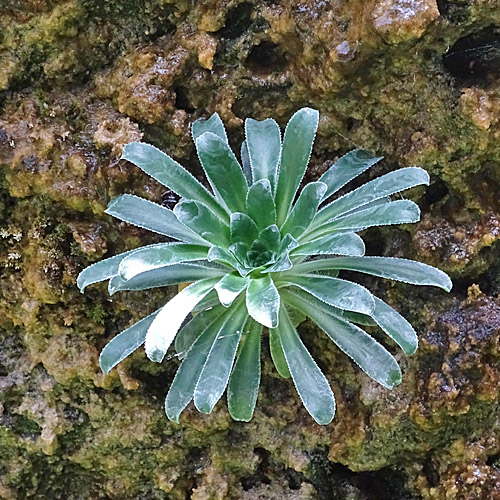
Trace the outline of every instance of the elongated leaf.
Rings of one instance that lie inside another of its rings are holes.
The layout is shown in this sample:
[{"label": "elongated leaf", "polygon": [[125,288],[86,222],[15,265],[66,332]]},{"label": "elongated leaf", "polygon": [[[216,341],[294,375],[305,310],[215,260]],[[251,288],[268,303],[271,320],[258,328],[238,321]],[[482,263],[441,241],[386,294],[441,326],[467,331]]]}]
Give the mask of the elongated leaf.
[{"label": "elongated leaf", "polygon": [[288,279],[289,283],[298,287],[324,302],[337,308],[369,315],[373,312],[375,306],[373,297],[369,291],[360,285],[336,278],[325,276],[317,276],[310,275],[306,276],[296,276]]},{"label": "elongated leaf", "polygon": [[[134,249],[94,263],[81,271],[77,279],[77,285],[82,293],[87,286],[112,278],[114,276],[118,275],[118,270],[120,262],[125,258],[139,249]],[[141,248],[147,248],[146,246]]]},{"label": "elongated leaf", "polygon": [[230,147],[225,142],[215,135],[208,131],[196,139],[196,146],[199,158],[214,192],[219,202],[228,207],[231,212],[244,212],[248,186],[240,166]]},{"label": "elongated leaf", "polygon": [[213,113],[208,119],[199,119],[193,122],[192,127],[192,136],[195,143],[198,137],[199,137],[206,132],[210,132],[217,136],[224,142],[228,144],[227,136],[224,125],[222,121],[217,113]]},{"label": "elongated leaf", "polygon": [[291,375],[286,361],[278,334],[276,329],[269,329],[269,342],[271,357],[273,361],[275,367],[279,375],[283,378],[290,378]]},{"label": "elongated leaf", "polygon": [[179,243],[174,244],[164,243],[140,249],[123,259],[119,266],[119,274],[125,280],[129,280],[139,274],[161,268],[185,262],[203,260],[207,258],[208,250],[205,246]]},{"label": "elongated leaf", "polygon": [[170,420],[178,423],[180,414],[193,398],[194,392],[201,373],[214,343],[218,336],[219,331],[230,321],[231,311],[226,309],[224,314],[222,315],[207,328],[194,343],[187,353],[175,376],[167,395],[165,402],[165,409],[167,416]]},{"label": "elongated leaf", "polygon": [[301,300],[291,294],[287,294],[287,300],[306,314],[323,330],[342,351],[354,360],[363,371],[386,388],[391,389],[401,382],[401,371],[395,359],[386,349],[363,330],[347,321],[326,313],[319,307],[314,306],[314,300],[306,301]]},{"label": "elongated leaf", "polygon": [[172,211],[160,205],[136,196],[128,194],[124,194],[112,200],[104,212],[126,222],[145,229],[179,240],[189,243],[201,244],[207,246],[207,242],[205,241],[179,221]]},{"label": "elongated leaf", "polygon": [[281,230],[282,235],[288,233],[297,238],[305,232],[313,220],[327,187],[325,183],[315,182],[306,185],[300,194],[298,199],[287,218]]},{"label": "elongated leaf", "polygon": [[219,304],[209,309],[202,311],[194,315],[190,321],[180,329],[174,340],[174,345],[179,359],[183,359],[191,347],[201,334],[221,316],[225,313],[226,309]]},{"label": "elongated leaf", "polygon": [[389,279],[417,285],[428,285],[438,287],[450,292],[453,283],[445,273],[434,267],[421,263],[405,259],[388,257],[337,257],[302,263],[294,267],[290,272],[301,274],[331,269],[342,269],[361,272]]},{"label": "elongated leaf", "polygon": [[316,228],[308,237],[308,239],[316,235],[327,234],[336,231],[359,231],[370,227],[397,224],[418,222],[420,219],[420,209],[414,202],[407,200],[400,200],[389,203],[361,210],[333,220]]},{"label": "elongated leaf", "polygon": [[356,208],[367,204],[374,201],[391,195],[418,185],[429,185],[429,176],[425,170],[415,167],[408,167],[391,172],[375,179],[367,183],[334,201],[320,210],[315,219],[313,225],[317,226],[340,216]]},{"label": "elongated leaf", "polygon": [[344,233],[340,234],[334,234],[321,237],[300,245],[295,248],[291,251],[291,256],[302,256],[323,255],[334,254],[339,255],[362,256],[365,252],[365,246],[362,238],[354,233]]},{"label": "elongated leaf", "polygon": [[260,356],[262,325],[249,318],[243,331],[243,337],[241,340],[241,348],[236,361],[229,381],[227,394],[229,412],[234,420],[249,422],[253,415],[257,399],[260,382],[261,369],[260,364]]},{"label": "elongated leaf", "polygon": [[307,167],[311,153],[312,147],[318,124],[319,117],[319,113],[315,110],[308,108],[303,108],[294,114],[287,125],[283,141],[282,156],[275,198],[276,202],[278,227],[282,225],[288,215],[293,199]]},{"label": "elongated leaf", "polygon": [[259,231],[256,224],[249,216],[243,213],[232,213],[230,221],[230,238],[232,244],[239,243],[243,243],[248,249],[259,234]]},{"label": "elongated leaf", "polygon": [[156,362],[161,362],[165,354],[182,324],[187,316],[203,297],[211,291],[218,280],[209,278],[194,283],[184,289],[170,300],[160,311],[149,328],[146,337],[145,347],[148,358]]},{"label": "elongated leaf", "polygon": [[376,157],[364,150],[358,149],[350,152],[343,156],[338,160],[320,177],[319,181],[325,183],[328,187],[324,197],[325,200],[345,185],[352,180],[368,169],[384,157]]},{"label": "elongated leaf", "polygon": [[405,354],[410,355],[414,353],[418,346],[418,339],[415,331],[409,322],[391,307],[379,298],[375,297],[375,308],[371,315],[380,328],[401,347]]},{"label": "elongated leaf", "polygon": [[241,143],[241,151],[240,153],[242,165],[242,170],[246,179],[248,187],[253,184],[253,174],[251,168],[250,159],[246,140]]},{"label": "elongated leaf", "polygon": [[231,320],[219,331],[216,341],[213,343],[212,348],[208,355],[194,392],[194,403],[197,409],[203,413],[210,413],[223,394],[227,386],[238,346],[242,333],[243,328],[248,317],[243,300],[240,304],[232,308]]},{"label": "elongated leaf", "polygon": [[269,226],[276,223],[276,209],[270,183],[267,179],[262,179],[253,184],[248,191],[246,203],[247,213],[255,222],[260,230],[263,230]]},{"label": "elongated leaf", "polygon": [[195,263],[177,264],[163,268],[157,269],[139,274],[129,280],[125,280],[118,275],[111,278],[108,286],[108,290],[111,295],[119,291],[123,291],[142,290],[167,286],[182,283],[191,282],[207,278],[216,278],[220,279],[228,270],[201,262]]},{"label": "elongated leaf", "polygon": [[141,346],[145,342],[146,332],[159,311],[157,311],[152,314],[144,318],[120,333],[111,340],[104,348],[101,353],[99,360],[101,369],[107,374],[114,367]]},{"label": "elongated leaf", "polygon": [[284,307],[280,311],[280,319],[277,331],[289,369],[297,391],[304,405],[315,421],[321,425],[325,425],[331,422],[335,413],[335,402],[334,397],[328,382],[323,374],[305,347],[292,324]]},{"label": "elongated leaf", "polygon": [[264,273],[279,272],[287,270],[292,267],[292,263],[290,259],[290,253],[298,244],[296,240],[289,234],[286,234],[282,240],[281,240],[279,253],[276,261],[273,265],[262,271]]},{"label": "elongated leaf", "polygon": [[[367,315],[352,312],[348,311],[343,311],[341,316],[348,321],[365,326],[377,326],[377,323],[373,319],[373,318]],[[376,297],[374,297],[374,298],[376,302]]]},{"label": "elongated leaf", "polygon": [[174,213],[181,222],[198,234],[205,240],[216,245],[228,246],[230,242],[229,237],[229,227],[218,218],[204,205],[196,201],[189,200],[178,202],[174,209]]},{"label": "elongated leaf", "polygon": [[143,143],[134,142],[126,145],[123,150],[121,158],[130,161],[136,165],[149,175],[165,186],[169,188],[183,198],[197,200],[203,203],[208,207],[219,217],[223,220],[227,220],[229,215],[201,183],[200,183],[188,172],[179,164],[163,152],[153,146]]},{"label": "elongated leaf", "polygon": [[212,247],[208,253],[207,260],[210,262],[219,262],[228,266],[234,269],[238,269],[239,264],[234,255],[227,250],[223,248],[219,247]]},{"label": "elongated leaf", "polygon": [[248,285],[249,281],[249,278],[244,278],[235,274],[226,274],[215,286],[215,290],[217,291],[221,304],[226,307],[229,307],[242,291],[244,291]]},{"label": "elongated leaf", "polygon": [[[278,124],[273,119],[267,119],[260,121],[248,118],[245,122],[246,139],[253,176],[254,182],[264,179],[269,181],[272,192],[275,188],[276,180],[281,153],[281,132]],[[274,223],[273,221],[266,225]]]},{"label": "elongated leaf", "polygon": [[280,296],[269,274],[259,279],[251,279],[246,294],[246,302],[249,315],[259,323],[269,328],[275,328],[278,324],[278,316],[280,305]]}]

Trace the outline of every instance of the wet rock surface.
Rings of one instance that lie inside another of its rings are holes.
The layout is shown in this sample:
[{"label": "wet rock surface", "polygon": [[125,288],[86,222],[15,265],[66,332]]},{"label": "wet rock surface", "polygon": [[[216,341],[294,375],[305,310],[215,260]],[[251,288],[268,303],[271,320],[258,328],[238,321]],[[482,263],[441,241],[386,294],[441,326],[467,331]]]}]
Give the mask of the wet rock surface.
[{"label": "wet rock surface", "polygon": [[[268,2],[226,0],[182,1],[5,0],[0,17],[0,499],[206,499],[479,500],[500,498],[499,392],[500,280],[500,81],[498,67],[500,44],[500,11],[495,1],[384,0],[369,2],[307,0]],[[129,164],[118,160],[123,144],[141,138],[167,151],[202,178],[188,131],[191,121],[217,111],[227,125],[231,143],[239,149],[243,119],[273,116],[283,126],[294,111],[306,104],[321,110],[321,121],[307,178],[314,181],[339,156],[358,145],[386,157],[363,181],[401,166],[419,165],[431,172],[431,186],[404,194],[419,203],[424,217],[418,225],[367,231],[368,253],[413,258],[441,267],[451,275],[456,286],[451,294],[368,278],[357,278],[406,316],[419,332],[420,348],[410,359],[397,354],[403,369],[403,383],[390,393],[366,377],[320,333],[305,322],[300,334],[330,380],[339,406],[334,423],[320,428],[308,417],[289,380],[279,379],[269,361],[268,347],[263,343],[263,379],[255,417],[248,425],[232,422],[222,401],[208,417],[188,408],[177,425],[165,420],[162,403],[178,362],[175,358],[155,366],[139,351],[106,376],[98,369],[98,353],[109,339],[165,301],[171,290],[107,295],[105,285],[94,286],[81,296],[74,283],[80,269],[100,258],[162,239],[108,217],[102,212],[111,198],[126,191],[170,204],[170,193]]]}]

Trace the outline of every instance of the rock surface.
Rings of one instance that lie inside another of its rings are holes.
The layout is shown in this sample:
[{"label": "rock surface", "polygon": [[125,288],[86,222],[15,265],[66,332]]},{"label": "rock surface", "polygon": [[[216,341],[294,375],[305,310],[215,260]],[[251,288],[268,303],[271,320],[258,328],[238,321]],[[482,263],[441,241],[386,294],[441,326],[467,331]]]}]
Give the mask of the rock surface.
[{"label": "rock surface", "polygon": [[[203,0],[195,3],[182,0],[3,0],[0,19],[0,499],[194,499],[490,500],[500,499],[500,242],[500,10],[497,2],[478,0],[277,1]],[[294,111],[306,104],[319,109],[322,116],[307,180],[316,179],[338,156],[358,146],[386,156],[364,180],[402,166],[419,165],[431,172],[431,187],[407,193],[422,208],[422,222],[413,226],[371,230],[365,235],[370,253],[419,259],[442,268],[452,276],[455,286],[452,294],[373,279],[359,278],[406,316],[419,332],[420,348],[412,358],[400,357],[404,382],[391,392],[373,383],[307,322],[300,328],[303,339],[326,373],[338,401],[337,417],[330,426],[318,427],[304,411],[290,381],[279,378],[271,365],[267,345],[263,345],[263,380],[255,417],[248,425],[230,421],[224,401],[207,417],[189,407],[178,426],[165,419],[162,402],[178,363],[175,359],[154,366],[139,351],[106,376],[98,369],[98,353],[109,339],[165,301],[165,290],[118,294],[111,301],[104,286],[93,286],[82,296],[74,284],[79,271],[92,261],[160,239],[145,231],[113,220],[102,212],[111,198],[126,191],[160,202],[169,193],[130,164],[118,160],[124,143],[142,138],[169,152],[202,178],[189,135],[190,122],[217,110],[226,124],[233,146],[240,148],[243,119],[273,117],[283,126]]]}]

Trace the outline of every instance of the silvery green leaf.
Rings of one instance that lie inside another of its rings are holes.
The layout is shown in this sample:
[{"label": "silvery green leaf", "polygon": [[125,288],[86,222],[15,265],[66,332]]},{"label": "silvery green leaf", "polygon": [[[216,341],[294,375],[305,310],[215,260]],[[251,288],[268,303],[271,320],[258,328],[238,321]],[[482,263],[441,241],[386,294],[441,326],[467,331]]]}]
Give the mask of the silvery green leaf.
[{"label": "silvery green leaf", "polygon": [[311,272],[333,269],[342,269],[361,272],[389,279],[417,285],[428,285],[438,287],[450,292],[453,283],[445,273],[434,267],[421,263],[405,259],[388,257],[364,257],[340,257],[317,260],[299,264],[290,271],[294,274],[307,274]]},{"label": "silvery green leaf", "polygon": [[269,226],[276,223],[276,209],[270,183],[267,179],[262,179],[254,183],[249,189],[247,194],[246,205],[247,214],[254,220],[260,230],[263,230]]},{"label": "silvery green leaf", "polygon": [[126,257],[120,262],[119,269],[120,276],[125,280],[129,280],[139,274],[161,268],[185,262],[202,260],[207,259],[208,249],[204,246],[180,243],[162,243],[138,249],[137,251]]},{"label": "silvery green leaf", "polygon": [[248,278],[244,278],[235,274],[226,274],[214,287],[218,294],[221,304],[226,307],[229,307],[242,291],[244,291],[248,285]]},{"label": "silvery green leaf", "polygon": [[207,119],[201,118],[193,122],[192,127],[192,136],[195,143],[196,143],[197,138],[201,136],[204,132],[210,132],[217,136],[224,142],[228,144],[227,136],[224,125],[218,114],[215,112]]},{"label": "silvery green leaf", "polygon": [[125,280],[118,275],[112,277],[109,282],[108,289],[110,296],[119,291],[125,291],[142,290],[167,286],[182,283],[191,282],[206,278],[221,278],[228,270],[200,261],[192,263],[176,264],[162,268],[156,269],[139,274],[129,280]]},{"label": "silvery green leaf", "polygon": [[[342,315],[339,315],[348,321],[354,323],[359,324],[365,326],[377,326],[377,323],[373,319],[373,318],[369,316],[364,314],[347,311],[342,311]],[[374,296],[375,301],[378,299]]]},{"label": "silvery green leaf", "polygon": [[269,344],[271,356],[275,367],[279,375],[283,378],[290,378],[290,372],[286,361],[278,334],[276,329],[269,329]]},{"label": "silvery green leaf", "polygon": [[279,252],[281,241],[281,235],[278,227],[274,223],[260,232],[258,239],[261,241],[264,246],[270,250],[275,252]]},{"label": "silvery green leaf", "polygon": [[291,251],[291,256],[333,255],[341,255],[362,256],[365,252],[365,246],[362,238],[354,233],[342,233],[340,234],[333,234],[321,237],[299,245]]},{"label": "silvery green leaf", "polygon": [[229,216],[224,209],[215,199],[202,184],[195,179],[192,175],[179,164],[163,152],[153,146],[143,143],[134,142],[126,145],[123,150],[121,158],[132,162],[153,178],[176,193],[183,198],[197,200],[203,203],[213,211],[217,216],[223,220],[228,220]]},{"label": "silvery green leaf", "polygon": [[391,307],[379,298],[375,297],[375,308],[371,315],[380,328],[401,347],[406,355],[410,355],[414,353],[418,346],[418,339],[414,329],[409,322]]},{"label": "silvery green leaf", "polygon": [[297,391],[304,405],[315,421],[321,425],[325,425],[331,422],[335,413],[335,400],[329,384],[325,377],[305,347],[290,320],[285,308],[281,308],[279,324],[277,331],[288,366]]},{"label": "silvery green leaf", "polygon": [[248,186],[240,166],[234,154],[228,144],[211,132],[207,132],[196,139],[196,146],[199,158],[205,172],[212,188],[219,202],[227,207],[232,212],[244,212]]},{"label": "silvery green leaf", "polygon": [[373,296],[368,290],[360,285],[341,279],[324,276],[309,275],[307,276],[294,276],[288,278],[288,283],[298,287],[314,296],[318,299],[334,307],[345,310],[371,315],[375,307]]},{"label": "silvery green leaf", "polygon": [[[287,304],[287,311],[291,321],[294,327],[296,328],[303,322],[307,319],[306,315],[297,309]],[[340,314],[341,313],[343,312],[339,310]]]},{"label": "silvery green leaf", "polygon": [[175,296],[164,306],[160,310],[148,330],[145,343],[146,354],[151,361],[161,362],[179,329],[187,316],[203,297],[204,297],[212,290],[218,279],[207,278],[196,282],[185,288]]},{"label": "silvery green leaf", "polygon": [[194,315],[190,321],[181,328],[175,338],[174,342],[175,350],[180,360],[183,359],[188,351],[194,343],[206,329],[216,321],[219,317],[225,313],[226,309],[219,304],[209,309],[204,310]]},{"label": "silvery green leaf", "polygon": [[243,336],[240,343],[241,347],[238,355],[229,381],[227,395],[229,412],[234,420],[249,422],[253,415],[257,399],[260,382],[260,376],[261,372],[260,363],[260,357],[262,325],[249,318],[243,330]]},{"label": "silvery green leaf", "polygon": [[280,306],[280,296],[269,274],[264,277],[250,280],[246,295],[246,302],[249,315],[259,323],[269,328],[275,328],[278,324],[278,314]]},{"label": "silvery green leaf", "polygon": [[207,260],[210,262],[218,262],[233,268],[237,270],[239,263],[236,259],[232,253],[225,249],[220,247],[212,247],[208,253]]},{"label": "silvery green leaf", "polygon": [[[254,182],[264,179],[270,182],[271,191],[274,191],[281,153],[281,132],[278,124],[273,119],[267,119],[260,121],[249,118],[245,121],[246,142],[249,154],[250,162],[252,169]],[[274,223],[273,221],[266,225]]]},{"label": "silvery green leaf", "polygon": [[196,201],[188,200],[179,202],[175,207],[174,212],[177,218],[185,225],[201,236],[205,240],[216,245],[228,246],[230,242],[229,237],[229,227],[223,222],[209,209],[204,205]]},{"label": "silvery green leaf", "polygon": [[112,200],[105,211],[108,214],[133,225],[188,243],[193,243],[207,246],[207,242],[205,241],[179,221],[172,211],[162,206],[142,198],[128,194],[124,194]]},{"label": "silvery green leaf", "polygon": [[277,220],[278,226],[281,226],[287,217],[296,192],[299,186],[307,167],[311,153],[314,139],[319,121],[319,115],[318,111],[308,108],[303,108],[295,113],[289,121],[284,134],[281,162],[275,198],[277,211]]},{"label": "silvery green leaf", "polygon": [[286,234],[282,240],[281,240],[279,253],[276,261],[273,265],[262,271],[264,273],[281,272],[289,269],[292,267],[292,263],[290,259],[290,253],[298,244],[296,240],[289,234]]},{"label": "silvery green leaf", "polygon": [[219,330],[218,335],[211,348],[195,389],[194,396],[194,403],[197,409],[203,413],[210,413],[215,405],[219,400],[224,392],[228,383],[235,356],[245,323],[248,317],[244,303],[242,300],[239,304],[232,307],[231,319]]},{"label": "silvery green leaf", "polygon": [[297,238],[305,232],[313,220],[323,196],[326,191],[326,184],[319,182],[314,182],[306,185],[300,194],[281,230],[282,235],[288,233]]},{"label": "silvery green leaf", "polygon": [[242,169],[248,185],[250,187],[253,183],[253,177],[248,150],[247,143],[246,141],[243,141],[241,145],[241,153],[240,151],[242,165]]},{"label": "silvery green leaf", "polygon": [[245,213],[231,213],[230,224],[230,238],[232,244],[243,243],[247,248],[246,252],[260,233],[254,221]]},{"label": "silvery green leaf", "polygon": [[144,343],[147,330],[159,311],[157,311],[152,314],[144,318],[120,333],[111,340],[104,348],[101,353],[99,360],[102,371],[107,374],[114,367],[132,353]]},{"label": "silvery green leaf", "polygon": [[368,169],[384,157],[376,157],[364,150],[359,149],[349,152],[338,160],[320,177],[319,181],[325,183],[328,187],[324,197],[325,200],[345,185],[352,180]]},{"label": "silvery green leaf", "polygon": [[180,414],[193,398],[194,392],[201,373],[214,343],[218,337],[220,330],[225,327],[230,320],[232,311],[225,308],[225,313],[210,324],[194,343],[187,353],[172,382],[165,401],[165,409],[167,416],[170,420],[178,423]]},{"label": "silvery green leaf", "polygon": [[311,301],[302,301],[292,294],[287,295],[287,300],[302,311],[323,330],[342,351],[354,360],[363,371],[386,388],[391,389],[401,382],[401,371],[395,359],[386,349],[363,330],[347,321],[326,313],[319,307],[315,307]]},{"label": "silvery green leaf", "polygon": [[420,209],[414,202],[407,200],[400,200],[354,212],[317,227],[307,238],[309,240],[313,237],[317,237],[324,234],[341,231],[359,231],[370,227],[388,225],[419,222],[420,218]]},{"label": "silvery green leaf", "polygon": [[315,218],[313,225],[316,227],[342,215],[354,209],[372,202],[418,185],[429,185],[429,176],[425,170],[415,167],[408,167],[391,172],[375,179],[369,182],[341,197],[335,200],[320,210]]}]

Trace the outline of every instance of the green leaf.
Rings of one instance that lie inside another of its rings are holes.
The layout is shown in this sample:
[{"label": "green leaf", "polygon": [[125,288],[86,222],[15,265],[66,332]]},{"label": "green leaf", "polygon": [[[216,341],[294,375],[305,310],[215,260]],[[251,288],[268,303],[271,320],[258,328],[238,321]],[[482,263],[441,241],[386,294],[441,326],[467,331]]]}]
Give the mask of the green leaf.
[{"label": "green leaf", "polygon": [[210,132],[217,136],[224,142],[228,144],[227,136],[224,125],[222,121],[217,113],[213,113],[208,119],[201,118],[193,122],[192,127],[192,133],[193,141],[196,143],[197,138],[204,134],[206,132]]},{"label": "green leaf", "polygon": [[182,283],[191,282],[207,278],[216,278],[220,279],[228,270],[207,263],[197,262],[196,263],[176,264],[163,268],[156,269],[139,274],[129,280],[125,280],[118,275],[111,278],[108,286],[108,290],[111,295],[119,291],[129,291],[142,290],[167,286]]},{"label": "green leaf", "polygon": [[384,157],[376,157],[364,150],[359,149],[349,152],[338,160],[320,177],[319,181],[324,183],[328,186],[324,198],[325,200],[345,185],[352,180],[368,169]]},{"label": "green leaf", "polygon": [[102,371],[107,374],[114,367],[141,346],[145,342],[146,332],[159,311],[157,311],[152,314],[144,318],[120,333],[111,340],[104,348],[101,353],[99,360]]},{"label": "green leaf", "polygon": [[297,238],[305,232],[313,220],[326,189],[326,184],[319,182],[314,182],[306,185],[300,194],[288,217],[281,230],[282,234],[290,233],[293,237]]},{"label": "green leaf", "polygon": [[371,315],[380,328],[400,346],[405,354],[410,355],[416,351],[418,346],[418,339],[414,329],[408,321],[391,307],[379,298],[375,297],[375,308]]},{"label": "green leaf", "polygon": [[288,283],[296,286],[309,293],[318,299],[334,307],[341,309],[370,315],[373,311],[375,307],[373,296],[368,290],[360,285],[336,278],[324,276],[307,275],[309,276],[295,276],[288,278]]},{"label": "green leaf", "polygon": [[311,301],[303,301],[295,296],[287,294],[287,300],[306,314],[321,328],[342,351],[354,360],[363,371],[386,388],[391,389],[401,382],[401,371],[395,359],[386,349],[363,330],[347,321],[326,313],[319,306],[315,307]]},{"label": "green leaf", "polygon": [[227,386],[238,346],[242,333],[243,328],[248,317],[243,300],[238,306],[233,307],[230,321],[219,332],[216,341],[214,342],[210,351],[195,389],[194,396],[194,404],[199,411],[206,414],[210,413],[223,394]]},{"label": "green leaf", "polygon": [[291,256],[302,256],[323,255],[334,254],[339,255],[362,256],[365,252],[365,246],[362,238],[354,233],[344,233],[340,234],[334,234],[321,237],[300,245],[295,248],[291,251]]},{"label": "green leaf", "polygon": [[238,262],[232,253],[225,249],[220,247],[212,247],[208,253],[207,260],[210,262],[218,262],[226,265],[234,269],[238,269],[239,263]]},{"label": "green leaf", "polygon": [[167,416],[170,420],[178,423],[180,414],[193,398],[195,388],[212,347],[218,336],[220,330],[225,327],[230,320],[232,311],[226,309],[224,314],[222,315],[209,326],[205,330],[194,343],[187,353],[175,376],[167,395],[165,402],[165,409]]},{"label": "green leaf", "polygon": [[279,229],[274,223],[260,232],[258,239],[266,248],[270,250],[275,252],[279,252],[281,241],[281,237]]},{"label": "green leaf", "polygon": [[203,185],[196,180],[189,172],[167,155],[153,146],[143,143],[134,142],[126,145],[123,150],[121,158],[132,162],[153,178],[176,193],[183,198],[197,200],[203,203],[213,211],[217,216],[223,220],[228,220],[228,214]]},{"label": "green leaf", "polygon": [[179,221],[172,211],[160,205],[136,196],[128,194],[124,194],[112,200],[105,211],[108,214],[133,225],[185,242],[199,244],[207,246],[205,241]]},{"label": "green leaf", "polygon": [[234,420],[249,422],[253,415],[257,399],[261,373],[260,360],[262,325],[249,318],[243,330],[243,336],[241,340],[241,347],[229,381],[227,395],[229,412]]},{"label": "green leaf", "polygon": [[267,179],[262,179],[253,184],[248,191],[246,202],[246,212],[255,222],[260,230],[263,230],[269,226],[276,223],[276,209],[270,183]]},{"label": "green leaf", "polygon": [[248,249],[259,234],[259,231],[254,221],[245,213],[231,213],[230,226],[230,238],[232,244],[239,243],[243,243]]},{"label": "green leaf", "polygon": [[228,246],[230,242],[229,237],[229,227],[218,218],[204,205],[196,201],[187,200],[177,203],[174,209],[174,213],[181,222],[198,234],[205,240],[216,245]]},{"label": "green leaf", "polygon": [[[118,275],[118,270],[120,262],[125,258],[139,249],[134,249],[94,263],[81,271],[77,279],[77,285],[82,293],[87,286],[112,278],[114,276]],[[141,248],[147,248],[146,246]]]},{"label": "green leaf", "polygon": [[119,265],[119,274],[125,280],[129,280],[139,274],[153,270],[185,262],[203,260],[207,258],[208,250],[205,246],[179,243],[162,243],[139,249],[132,254],[124,258]]},{"label": "green leaf", "polygon": [[331,422],[335,413],[335,402],[334,397],[328,382],[308,351],[305,347],[292,324],[284,307],[280,311],[280,319],[277,331],[288,366],[297,391],[304,405],[315,421],[321,425],[325,425]]},{"label": "green leaf", "polygon": [[307,239],[317,236],[335,231],[359,231],[370,227],[397,224],[418,222],[420,219],[420,209],[414,202],[407,200],[400,200],[354,212],[317,227]]},{"label": "green leaf", "polygon": [[276,261],[273,265],[262,271],[262,273],[266,273],[279,272],[287,270],[292,267],[292,263],[290,259],[290,253],[298,244],[296,240],[289,234],[286,234],[281,241],[280,246],[279,255]]},{"label": "green leaf", "polygon": [[249,315],[255,320],[261,324],[269,328],[275,328],[278,324],[278,315],[280,304],[280,296],[269,274],[261,278],[251,279],[247,289],[246,298],[247,307]]},{"label": "green leaf", "polygon": [[232,212],[244,212],[248,186],[240,166],[229,145],[212,133],[207,132],[196,139],[196,147],[200,161],[204,169],[210,184],[219,202],[227,207]]},{"label": "green leaf", "polygon": [[212,325],[219,317],[225,313],[226,309],[219,304],[209,309],[202,311],[194,315],[188,323],[182,327],[176,336],[174,342],[175,350],[180,360],[183,359],[194,343],[206,329]]},{"label": "green leaf", "polygon": [[276,202],[278,227],[281,226],[287,217],[296,192],[299,186],[308,164],[319,119],[319,115],[318,111],[308,108],[303,108],[294,114],[287,125],[284,136],[282,152],[282,156],[275,198]]},{"label": "green leaf", "polygon": [[250,159],[246,140],[241,143],[241,153],[240,151],[242,166],[242,170],[246,179],[248,187],[253,184],[253,176],[251,168]]},{"label": "green leaf", "polygon": [[320,210],[315,218],[313,225],[317,226],[340,216],[352,210],[374,201],[413,187],[422,184],[429,185],[429,176],[425,170],[415,167],[408,167],[391,172],[375,179],[367,183],[334,201]]},{"label": "green leaf", "polygon": [[249,280],[240,276],[233,274],[226,274],[215,286],[215,290],[217,291],[219,299],[222,305],[226,307],[229,307],[242,291],[243,291],[247,288]]},{"label": "green leaf", "polygon": [[187,316],[203,297],[204,297],[212,290],[218,279],[207,278],[196,282],[185,288],[163,306],[149,328],[146,336],[145,347],[147,356],[151,361],[160,362],[163,360],[165,354],[182,324]]},{"label": "green leaf", "polygon": [[290,378],[291,376],[283,351],[279,337],[276,329],[269,329],[269,342],[271,357],[273,361],[275,367],[279,375],[283,378]]},{"label": "green leaf", "polygon": [[[249,118],[245,122],[246,141],[248,149],[250,161],[252,169],[254,182],[264,179],[269,181],[272,191],[274,191],[280,158],[281,152],[281,132],[278,124],[273,119],[267,119],[259,121]],[[273,221],[266,225],[274,223]]]},{"label": "green leaf", "polygon": [[[348,311],[343,311],[341,316],[350,322],[366,326],[377,326],[377,323],[369,316],[364,314],[356,313]],[[375,302],[377,300],[374,295]]]},{"label": "green leaf", "polygon": [[389,279],[417,285],[428,285],[438,287],[450,292],[453,283],[445,273],[434,267],[421,263],[405,259],[388,257],[339,257],[334,258],[323,259],[299,264],[290,271],[296,274],[307,274],[311,272],[333,269],[342,269],[361,272]]}]

